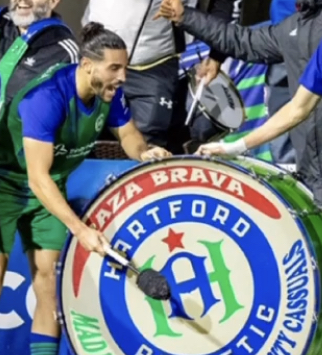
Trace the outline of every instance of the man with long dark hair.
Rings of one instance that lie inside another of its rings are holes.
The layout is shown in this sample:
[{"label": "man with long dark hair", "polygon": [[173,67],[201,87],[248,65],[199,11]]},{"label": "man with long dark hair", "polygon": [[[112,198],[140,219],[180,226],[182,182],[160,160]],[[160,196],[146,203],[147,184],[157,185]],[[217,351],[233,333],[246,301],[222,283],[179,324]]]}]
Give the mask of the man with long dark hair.
[{"label": "man with long dark hair", "polygon": [[19,232],[24,249],[37,263],[31,267],[33,284],[37,300],[36,312],[42,319],[44,335],[34,334],[34,338],[42,338],[42,345],[31,341],[32,354],[56,355],[59,333],[59,327],[53,315],[56,309],[55,278],[53,268],[67,237],[66,230],[70,230],[80,242],[86,250],[104,254],[104,245],[107,243],[102,233],[85,225],[67,204],[65,186],[68,176],[90,153],[99,134],[106,125],[120,141],[123,148],[130,158],[141,161],[168,156],[168,152],[159,147],[150,148],[132,122],[129,109],[126,105],[121,87],[125,80],[128,58],[125,44],[119,36],[96,23],[90,23],[83,29],[80,51],[80,64],[57,64],[45,71],[42,75],[31,81],[14,97],[9,109],[7,130],[2,139],[0,166],[0,244],[2,253],[8,255],[12,249],[16,228]]}]

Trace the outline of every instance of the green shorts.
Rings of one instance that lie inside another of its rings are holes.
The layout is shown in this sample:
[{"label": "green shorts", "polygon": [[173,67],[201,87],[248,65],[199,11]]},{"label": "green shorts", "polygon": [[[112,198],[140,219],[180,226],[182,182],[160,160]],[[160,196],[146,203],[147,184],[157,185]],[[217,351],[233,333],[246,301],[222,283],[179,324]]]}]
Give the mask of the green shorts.
[{"label": "green shorts", "polygon": [[21,238],[24,251],[37,249],[56,250],[60,251],[63,247],[67,236],[67,230],[66,226],[46,210],[34,195],[26,196],[25,187],[18,182],[9,181],[0,176],[0,252],[9,254],[13,247],[17,230]]}]

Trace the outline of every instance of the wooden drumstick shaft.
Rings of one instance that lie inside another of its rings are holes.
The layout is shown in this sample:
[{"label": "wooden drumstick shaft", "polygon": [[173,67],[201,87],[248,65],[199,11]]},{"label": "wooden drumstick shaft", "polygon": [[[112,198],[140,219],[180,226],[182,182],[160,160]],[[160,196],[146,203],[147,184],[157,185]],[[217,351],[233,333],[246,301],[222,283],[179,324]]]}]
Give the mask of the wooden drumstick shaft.
[{"label": "wooden drumstick shaft", "polygon": [[185,125],[189,125],[191,122],[192,117],[194,113],[199,100],[200,100],[203,90],[205,82],[205,80],[206,79],[202,78],[197,88],[195,96],[192,103],[188,114],[185,123]]}]

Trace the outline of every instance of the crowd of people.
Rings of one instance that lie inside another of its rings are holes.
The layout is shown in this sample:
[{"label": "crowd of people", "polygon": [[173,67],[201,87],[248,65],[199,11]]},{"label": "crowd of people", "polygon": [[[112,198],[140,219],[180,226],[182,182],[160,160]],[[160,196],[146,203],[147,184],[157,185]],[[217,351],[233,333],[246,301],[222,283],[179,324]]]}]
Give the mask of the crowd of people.
[{"label": "crowd of people", "polygon": [[139,161],[164,158],[180,152],[187,137],[195,139],[185,128],[187,81],[178,80],[179,58],[189,40],[195,38],[208,44],[211,49],[209,56],[197,68],[197,81],[204,79],[206,86],[215,78],[226,58],[231,57],[254,63],[264,63],[268,65],[267,83],[270,89],[268,107],[271,117],[263,126],[236,142],[198,142],[197,155],[239,155],[254,147],[280,137],[276,144],[276,159],[295,159],[300,177],[313,192],[318,207],[322,205],[322,107],[320,103],[322,92],[322,0],[298,0],[296,5],[294,0],[273,0],[272,24],[253,29],[236,24],[235,0],[170,0],[142,2],[89,0],[82,22],[83,26],[80,40],[76,40],[73,33],[55,11],[60,0],[10,0],[8,6],[0,10],[0,76],[1,80],[0,113],[0,290],[17,229],[30,262],[30,267],[37,303],[31,332],[30,345],[31,355],[57,355],[60,332],[58,324],[52,313],[56,310],[54,265],[66,239],[66,231],[70,230],[86,249],[103,255],[106,240],[102,233],[85,225],[67,203],[65,186],[68,176],[89,154],[106,127],[120,143],[129,158]]}]

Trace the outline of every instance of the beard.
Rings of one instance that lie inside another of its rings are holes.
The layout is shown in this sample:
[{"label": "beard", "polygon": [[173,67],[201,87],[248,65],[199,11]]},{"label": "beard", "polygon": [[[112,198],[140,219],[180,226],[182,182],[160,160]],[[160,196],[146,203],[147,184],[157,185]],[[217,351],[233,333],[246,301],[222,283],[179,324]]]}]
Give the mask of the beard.
[{"label": "beard", "polygon": [[95,73],[91,79],[91,85],[94,91],[97,96],[101,97],[103,93],[104,87],[103,81],[102,81]]},{"label": "beard", "polygon": [[43,19],[47,17],[47,15],[50,10],[50,6],[49,1],[45,1],[44,4],[33,6],[33,1],[31,0],[25,0],[26,4],[32,7],[30,14],[25,16],[18,13],[17,12],[18,5],[18,1],[12,4],[11,2],[9,9],[11,18],[14,24],[18,27],[26,28],[35,22]]},{"label": "beard", "polygon": [[90,83],[93,90],[96,96],[97,96],[104,102],[109,102],[111,101],[111,97],[107,99],[105,94],[106,90],[113,90],[114,86],[112,84],[108,85],[104,85],[104,83],[96,73],[94,72]]}]

